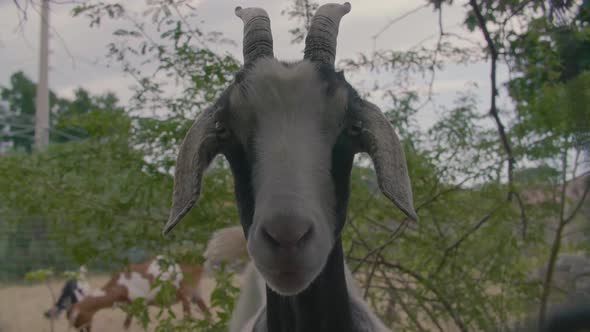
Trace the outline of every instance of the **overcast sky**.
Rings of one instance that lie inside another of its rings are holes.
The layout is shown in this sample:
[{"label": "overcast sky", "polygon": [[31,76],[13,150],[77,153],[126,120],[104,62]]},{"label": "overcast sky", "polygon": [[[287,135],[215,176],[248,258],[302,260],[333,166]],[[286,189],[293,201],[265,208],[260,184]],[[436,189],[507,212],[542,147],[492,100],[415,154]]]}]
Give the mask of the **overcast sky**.
[{"label": "overcast sky", "polygon": [[[80,86],[95,93],[113,91],[125,102],[130,98],[133,81],[123,73],[119,67],[106,68],[104,56],[107,52],[106,44],[113,40],[112,31],[121,26],[121,22],[104,21],[100,29],[88,27],[88,18],[70,16],[72,5],[52,5],[50,22],[51,28],[50,86],[59,96],[70,97],[75,88]],[[284,60],[301,59],[303,44],[291,45],[288,31],[294,24],[280,13],[291,2],[271,0],[249,0],[245,1],[221,0],[196,0],[192,2],[198,16],[194,23],[208,31],[220,31],[228,38],[236,41],[236,45],[215,45],[217,51],[230,52],[241,60],[241,50],[242,22],[234,14],[235,6],[240,5],[244,7],[258,6],[267,9],[272,22],[275,56]],[[0,0],[0,85],[6,85],[12,73],[21,69],[36,82],[38,75],[37,71],[39,20],[38,14],[34,9],[30,10],[28,20],[20,27],[18,12],[12,0]],[[359,51],[369,51],[373,49],[373,36],[394,18],[426,2],[422,0],[351,0],[352,11],[342,19],[338,42],[338,58],[354,57]],[[487,64],[481,63],[467,66],[452,66],[439,73],[434,88],[437,105],[451,105],[456,94],[465,90],[469,82],[477,82],[482,111],[487,107],[489,91],[489,69]],[[377,38],[377,48],[403,50],[437,32],[437,16],[431,8],[425,8],[394,25]],[[444,7],[444,23],[446,31],[466,33],[458,27],[464,18],[463,1],[456,1],[454,7]],[[433,122],[433,114],[431,109],[420,116],[421,125],[426,127]],[[122,3],[141,10],[145,0],[130,0]],[[360,84],[371,77],[353,77],[352,80]],[[475,33],[472,38],[476,40],[480,37]]]}]

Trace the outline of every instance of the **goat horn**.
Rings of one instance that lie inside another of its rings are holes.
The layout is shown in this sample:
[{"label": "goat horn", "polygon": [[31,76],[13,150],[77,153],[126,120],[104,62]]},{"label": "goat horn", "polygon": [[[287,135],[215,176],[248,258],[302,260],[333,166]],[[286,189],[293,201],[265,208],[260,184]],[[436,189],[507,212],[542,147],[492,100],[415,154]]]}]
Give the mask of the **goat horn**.
[{"label": "goat horn", "polygon": [[257,58],[264,57],[274,57],[273,50],[273,43],[269,17],[266,11],[261,8],[243,8],[239,6],[235,8],[235,14],[244,22],[244,30],[243,49],[244,63],[247,64],[253,63]]},{"label": "goat horn", "polygon": [[348,1],[343,4],[339,4],[331,3],[323,5],[318,9],[312,20],[309,32],[306,38],[305,43],[304,58],[314,62],[334,65],[335,59],[338,30],[341,18],[351,10],[351,6]]}]

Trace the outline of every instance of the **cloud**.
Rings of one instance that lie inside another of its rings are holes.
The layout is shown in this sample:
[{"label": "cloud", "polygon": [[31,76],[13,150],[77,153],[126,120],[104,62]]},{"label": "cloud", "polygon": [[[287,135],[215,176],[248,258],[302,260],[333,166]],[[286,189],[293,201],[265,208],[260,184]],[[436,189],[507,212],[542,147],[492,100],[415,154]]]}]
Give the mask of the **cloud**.
[{"label": "cloud", "polygon": [[[70,5],[53,5],[50,22],[52,26],[50,88],[64,96],[71,96],[74,89],[81,86],[95,93],[114,91],[125,102],[131,95],[130,85],[134,82],[117,66],[106,68],[104,59],[107,44],[113,40],[112,32],[125,22],[104,20],[99,28],[88,28],[89,21],[84,17],[72,17]],[[207,31],[217,31],[237,42],[234,46],[225,44],[211,45],[217,52],[228,52],[241,60],[241,41],[243,30],[242,22],[233,14],[235,6],[251,7],[258,6],[265,8],[271,19],[274,41],[275,54],[279,59],[294,60],[302,58],[303,44],[293,45],[288,31],[295,24],[280,13],[289,3],[267,0],[230,1],[223,0],[204,0],[192,2],[197,16],[190,23]],[[416,0],[351,0],[352,10],[341,22],[338,44],[338,59],[354,57],[360,52],[370,52],[374,46],[373,36],[391,20],[416,7]],[[19,24],[15,6],[11,1],[1,1],[0,6],[0,20],[6,28],[0,36],[0,85],[6,85],[11,74],[18,70],[22,70],[33,79],[37,79],[37,58],[39,22],[36,12],[30,11],[28,20],[23,24],[22,31],[14,31]],[[437,14],[430,8],[425,8],[397,23],[382,34],[377,41],[376,47],[403,50],[438,31]],[[444,103],[451,103],[456,92],[464,89],[464,82],[487,80],[488,72],[483,64],[469,67],[461,66],[450,66],[438,74],[435,89],[438,99]],[[463,20],[464,10],[459,3],[450,8],[446,6],[444,11],[445,26],[457,25]],[[371,74],[352,76],[353,81],[372,81]],[[125,6],[134,6],[140,11],[142,2],[124,2]],[[488,91],[481,87],[478,93],[484,94]]]}]

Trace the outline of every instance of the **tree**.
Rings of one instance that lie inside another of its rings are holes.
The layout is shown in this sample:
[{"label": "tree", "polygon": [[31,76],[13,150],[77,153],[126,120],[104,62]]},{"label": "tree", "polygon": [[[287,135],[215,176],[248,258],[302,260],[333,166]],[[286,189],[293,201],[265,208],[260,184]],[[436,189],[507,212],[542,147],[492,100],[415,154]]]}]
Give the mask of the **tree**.
[{"label": "tree", "polygon": [[[112,93],[97,96],[93,96],[87,91],[79,87],[74,93],[74,99],[58,98],[54,92],[50,91],[50,143],[60,143],[87,138],[91,136],[103,136],[108,134],[109,129],[105,127],[99,128],[94,126],[93,122],[88,120],[87,116],[103,116],[108,117],[110,113],[122,111],[117,97]],[[13,149],[31,152],[34,139],[34,127],[36,84],[20,71],[12,74],[9,87],[0,87],[0,99],[6,103],[8,110],[2,112],[2,118],[0,118],[0,130],[4,130],[3,141],[12,142]],[[102,124],[99,120],[96,124]]]},{"label": "tree", "polygon": [[118,119],[118,115],[125,113],[124,109],[119,105],[119,101],[115,94],[111,92],[106,93],[102,95],[93,96],[87,91],[82,88],[78,88],[74,93],[75,96],[73,100],[62,99],[59,109],[55,113],[55,120],[52,127],[52,133],[51,138],[53,142],[60,143],[66,142],[72,140],[78,140],[93,137],[103,137],[112,135],[117,133],[116,127],[112,128],[105,125],[109,118]]},{"label": "tree", "polygon": [[[37,155],[15,151],[4,155],[0,168],[3,179],[2,200],[2,220],[8,222],[3,226],[5,234],[11,234],[6,240],[6,250],[0,258],[5,269],[2,278],[15,277],[43,262],[50,264],[55,268],[63,269],[72,264],[72,255],[65,254],[70,248],[46,245],[56,238],[55,227],[51,227],[52,221],[56,226],[57,214],[63,218],[62,212],[53,210],[66,208],[72,211],[76,210],[72,204],[85,205],[71,200],[52,203],[53,199],[63,199],[58,189],[60,185],[65,185],[73,175],[82,173],[88,169],[77,169],[86,160],[98,157],[91,154],[108,147],[129,146],[129,138],[131,131],[131,120],[111,95],[90,98],[100,100],[106,98],[108,102],[103,105],[96,104],[93,110],[85,108],[79,112],[74,112],[76,103],[70,104],[67,100],[54,97],[60,107],[70,107],[62,112],[54,112],[53,121],[57,127],[62,128],[66,131],[81,130],[85,136],[62,135],[52,135],[53,142],[48,163],[43,161],[47,154]],[[73,154],[70,165],[52,163],[53,158],[68,159],[56,151],[69,150]],[[104,171],[108,170],[110,160],[114,157],[104,157],[100,162],[105,162]],[[88,152],[82,148],[93,148],[94,142],[103,142]],[[130,153],[121,148],[112,152]],[[78,143],[67,145],[54,144],[60,142]],[[6,94],[12,96],[24,97],[18,93]],[[17,137],[14,133],[9,132],[8,138]],[[50,184],[54,175],[56,183]],[[69,229],[63,229],[63,236]],[[80,193],[76,198],[83,198]],[[82,150],[77,152],[76,147]]]},{"label": "tree", "polygon": [[[486,39],[486,47],[492,62],[492,87],[496,90],[495,67],[501,53],[515,75],[508,83],[508,90],[516,105],[516,119],[511,129],[513,138],[509,139],[505,135],[506,147],[513,146],[508,152],[513,166],[515,161],[531,161],[540,165],[550,165],[559,171],[559,181],[547,187],[549,199],[545,201],[548,206],[542,219],[556,229],[549,243],[549,253],[547,271],[540,297],[539,322],[543,322],[547,309],[552,286],[552,278],[556,260],[563,245],[566,226],[570,225],[586,200],[590,183],[586,183],[583,194],[573,202],[568,194],[568,183],[578,176],[577,172],[582,165],[579,158],[586,145],[590,127],[584,119],[590,117],[590,108],[587,103],[589,97],[587,49],[590,41],[588,31],[588,16],[589,2],[560,1],[502,2],[498,5],[484,1],[480,4],[473,0],[467,22],[475,22]],[[513,18],[524,22],[525,29],[508,28]],[[518,196],[521,207],[522,222],[526,225],[526,210]],[[491,31],[490,26],[499,28]],[[496,98],[493,92],[492,101]],[[470,28],[476,27],[471,23]]]},{"label": "tree", "polygon": [[[36,84],[31,81],[21,70],[11,75],[9,87],[0,87],[0,100],[5,101],[8,106],[8,114],[4,117],[0,123],[0,130],[6,126],[10,126],[10,138],[12,141],[15,149],[22,149],[29,152],[32,150],[34,134],[34,123],[36,92]],[[53,92],[50,92],[49,100],[50,104],[50,109],[53,110],[59,101]]]}]

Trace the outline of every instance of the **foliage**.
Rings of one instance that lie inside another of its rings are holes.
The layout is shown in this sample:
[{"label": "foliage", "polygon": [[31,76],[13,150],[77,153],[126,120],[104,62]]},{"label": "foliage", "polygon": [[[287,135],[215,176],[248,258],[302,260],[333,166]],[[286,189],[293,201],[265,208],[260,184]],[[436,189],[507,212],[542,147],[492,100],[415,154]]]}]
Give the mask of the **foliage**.
[{"label": "foliage", "polygon": [[585,1],[572,11],[573,18],[567,23],[556,24],[553,17],[545,15],[532,19],[525,31],[520,33],[512,33],[507,48],[511,55],[510,62],[519,75],[510,80],[508,87],[511,95],[517,105],[518,114],[520,118],[515,131],[520,139],[527,135],[531,135],[536,139],[542,138],[539,148],[533,150],[533,158],[538,157],[538,151],[549,151],[550,154],[561,147],[550,145],[561,144],[564,139],[575,139],[578,149],[589,145],[588,134],[590,127],[585,119],[590,118],[590,107],[588,107],[588,92],[590,88],[590,61],[590,28],[588,24],[589,3]]},{"label": "foliage", "polygon": [[114,41],[108,45],[107,59],[122,65],[124,71],[135,79],[137,84],[134,88],[134,95],[130,102],[129,112],[136,115],[139,126],[134,138],[136,143],[142,145],[142,149],[153,161],[152,165],[161,171],[168,172],[174,163],[176,150],[194,118],[199,111],[210,104],[225,88],[238,68],[238,62],[229,55],[219,55],[211,51],[208,45],[215,43],[232,43],[217,32],[205,33],[189,23],[194,16],[190,6],[186,1],[150,1],[142,13],[136,13],[126,8],[123,3],[113,4],[105,4],[101,2],[90,2],[76,6],[73,11],[73,16],[85,16],[89,18],[91,26],[99,26],[104,18],[121,21],[122,28],[114,31]]},{"label": "foliage", "polygon": [[[117,104],[117,98],[112,94],[93,96],[83,89],[78,89],[73,100],[58,97],[51,92],[52,110],[52,129],[50,137],[53,143],[74,142],[68,146],[57,146],[47,153],[52,156],[29,155],[34,134],[32,119],[34,112],[34,105],[29,101],[34,100],[36,85],[20,71],[12,75],[12,88],[2,88],[2,98],[8,101],[9,108],[6,118],[0,119],[1,124],[8,124],[3,141],[11,141],[16,153],[3,158],[0,168],[0,173],[5,184],[3,194],[4,220],[19,219],[19,223],[3,223],[2,228],[7,237],[0,242],[0,260],[5,268],[0,276],[2,279],[20,277],[25,272],[42,264],[61,269],[72,267],[72,257],[65,254],[63,246],[56,245],[48,240],[52,232],[48,229],[49,219],[58,218],[45,213],[59,206],[67,207],[68,201],[58,201],[64,197],[56,196],[56,187],[49,187],[49,172],[55,177],[62,177],[86,162],[95,157],[82,140],[90,137],[94,143],[114,139],[125,144],[129,138],[131,127],[131,120]],[[35,179],[42,190],[32,190],[28,185],[28,179]],[[74,187],[83,188],[81,184],[89,173],[76,178],[77,183],[70,183]],[[60,159],[64,154],[77,153],[78,149],[82,150],[81,154],[85,159],[77,159],[77,155],[71,155],[67,158]],[[51,203],[53,200],[55,205],[45,205],[40,202]],[[44,162],[46,157],[50,159],[49,163]],[[83,195],[74,194],[78,199]],[[63,179],[55,178],[55,182]],[[76,212],[74,208],[68,211]]]},{"label": "foliage", "polygon": [[[574,196],[570,184],[584,168],[583,152],[588,136],[590,78],[588,74],[588,1],[470,1],[464,8],[465,20],[460,32],[443,31],[444,9],[451,1],[429,1],[425,3],[439,12],[440,32],[406,50],[382,48],[339,63],[348,72],[378,73],[390,81],[378,81],[373,91],[361,91],[363,95],[381,100],[385,113],[403,140],[420,221],[412,224],[381,195],[366,156],[361,156],[353,169],[348,223],[342,235],[349,263],[366,297],[381,318],[398,331],[505,330],[535,307],[540,306],[541,317],[550,294],[552,265],[560,251],[587,246],[567,240],[565,231],[588,220],[578,217],[588,193],[588,184]],[[199,204],[167,239],[159,235],[167,216],[176,149],[195,116],[221,94],[238,66],[237,59],[211,51],[210,42],[229,42],[216,32],[207,33],[189,24],[192,11],[184,1],[150,0],[142,13],[134,13],[123,3],[86,2],[75,7],[72,15],[88,17],[91,26],[99,26],[107,19],[121,24],[108,47],[107,57],[136,79],[135,94],[127,108],[120,107],[113,95],[93,96],[79,89],[74,100],[58,103],[54,127],[82,140],[55,140],[48,150],[33,154],[14,152],[0,158],[0,217],[21,228],[29,218],[43,217],[48,226],[47,232],[77,264],[108,262],[118,266],[134,260],[130,253],[165,254],[176,260],[202,261],[201,254],[212,230],[235,224],[238,218],[233,201],[233,182],[225,161],[217,159],[207,174]],[[237,292],[230,274],[220,272],[211,302],[217,314],[211,321],[188,318],[180,319],[164,308],[171,298],[171,285],[159,281],[158,303],[164,305],[157,316],[157,331],[225,331]],[[469,85],[457,97],[454,105],[444,108],[433,105],[436,74],[450,64],[470,64],[485,60],[490,64],[491,104],[482,108]],[[296,1],[284,12],[300,26],[290,31],[299,43],[317,6],[313,1]],[[138,300],[125,309],[145,325],[151,322],[144,303]],[[427,105],[435,108],[439,117],[426,131],[417,124]],[[510,66],[511,77],[505,86],[497,82],[496,71],[499,65]],[[541,266],[549,272],[545,281],[531,278],[531,272]],[[514,104],[500,108],[495,100],[500,93],[509,96]],[[16,114],[31,112],[31,104],[9,109]],[[465,38],[471,31],[484,37],[476,41]],[[19,100],[15,88],[6,88],[13,100]],[[20,82],[28,94],[35,87]]]},{"label": "foliage", "polygon": [[44,281],[48,279],[54,275],[54,272],[50,269],[41,269],[39,270],[31,271],[26,274],[24,278],[28,281]]},{"label": "foliage", "polygon": [[293,20],[297,21],[297,25],[293,28],[288,30],[292,37],[291,43],[295,44],[303,42],[309,30],[311,24],[311,20],[315,12],[319,6],[317,2],[308,0],[294,0],[292,5],[280,12],[283,15],[287,15],[289,20]]},{"label": "foliage", "polygon": [[[234,302],[240,290],[233,285],[233,274],[229,272],[228,273],[223,266],[215,272],[216,285],[211,294],[210,301],[211,307],[217,309],[213,317],[196,318],[189,316],[185,316],[181,318],[177,317],[170,307],[170,304],[176,296],[175,288],[169,280],[165,280],[157,279],[152,288],[159,287],[156,297],[155,303],[159,306],[159,310],[155,317],[157,324],[156,331],[192,331],[219,332],[226,331],[231,317],[230,314],[233,310]],[[151,321],[144,299],[139,298],[134,301],[123,308],[127,313],[138,319],[145,329]]]},{"label": "foliage", "polygon": [[[23,72],[16,72],[10,78],[10,87],[0,87],[0,100],[4,101],[7,105],[8,111],[0,121],[0,130],[8,126],[15,129],[19,134],[12,137],[14,147],[18,149],[23,149],[30,152],[32,148],[34,133],[33,115],[35,114],[36,86]],[[49,97],[50,109],[54,108],[58,102],[56,95],[51,91]]]}]

